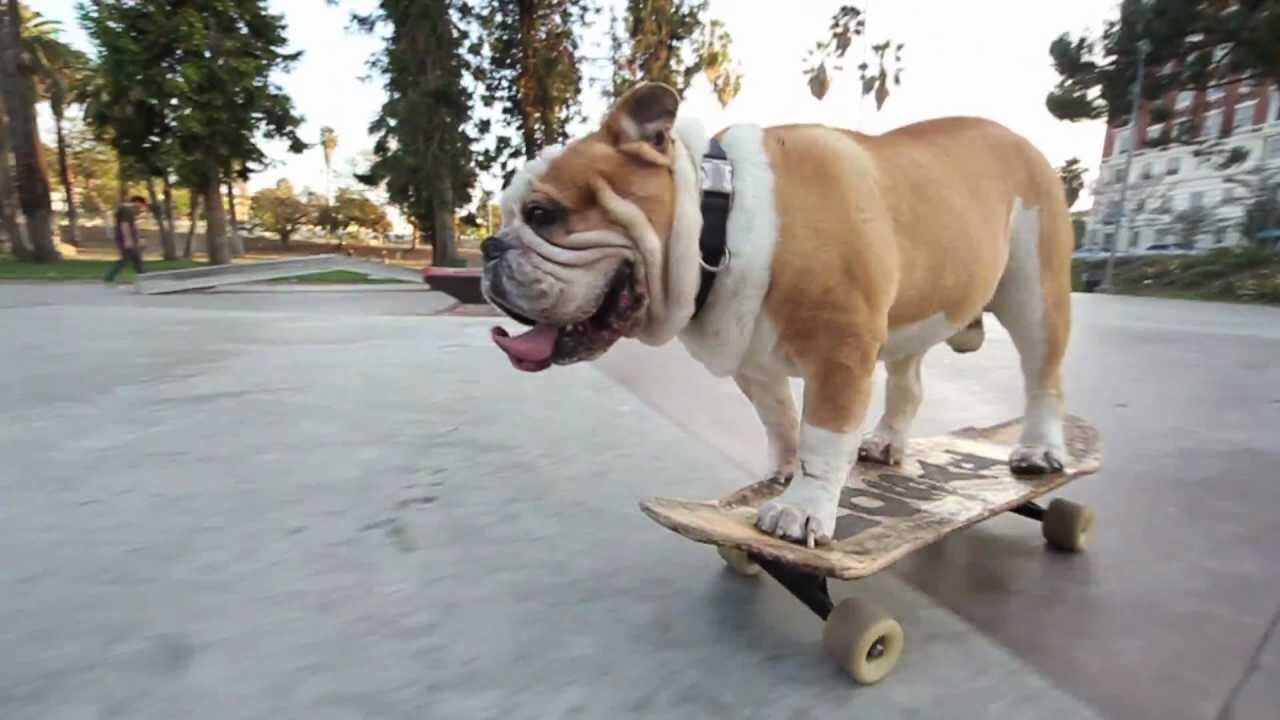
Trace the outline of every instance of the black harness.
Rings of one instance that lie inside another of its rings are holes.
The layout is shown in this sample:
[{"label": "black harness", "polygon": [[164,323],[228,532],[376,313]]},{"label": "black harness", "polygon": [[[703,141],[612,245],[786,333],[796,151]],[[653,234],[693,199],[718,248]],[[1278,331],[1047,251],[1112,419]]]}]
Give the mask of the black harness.
[{"label": "black harness", "polygon": [[701,193],[702,228],[700,238],[701,266],[701,280],[695,302],[694,318],[698,315],[705,304],[713,287],[718,271],[722,269],[726,253],[727,220],[732,204],[732,167],[721,144],[713,138],[707,151],[702,160],[703,179]]}]

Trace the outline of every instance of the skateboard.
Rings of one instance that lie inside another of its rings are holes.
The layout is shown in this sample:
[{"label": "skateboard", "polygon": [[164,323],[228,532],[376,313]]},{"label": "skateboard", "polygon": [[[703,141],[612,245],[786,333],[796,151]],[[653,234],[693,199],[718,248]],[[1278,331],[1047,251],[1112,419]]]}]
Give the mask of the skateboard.
[{"label": "skateboard", "polygon": [[999,513],[1010,512],[1041,522],[1042,535],[1049,547],[1069,553],[1085,549],[1094,520],[1088,508],[1058,497],[1044,507],[1035,498],[1101,469],[1100,435],[1095,428],[1079,417],[1068,416],[1064,425],[1068,458],[1062,471],[1039,475],[1013,475],[1007,460],[1022,428],[1021,418],[984,428],[968,427],[938,436],[910,439],[901,465],[886,465],[860,459],[851,472],[843,490],[832,543],[814,548],[770,536],[754,527],[758,507],[782,493],[786,484],[773,480],[759,481],[714,501],[655,497],[639,503],[643,512],[659,524],[693,541],[717,546],[719,554],[732,569],[747,576],[767,572],[824,621],[823,648],[858,684],[875,684],[895,667],[904,647],[904,632],[892,615],[864,599],[853,596],[834,606],[827,589],[827,579],[853,580],[878,572],[914,551]]}]

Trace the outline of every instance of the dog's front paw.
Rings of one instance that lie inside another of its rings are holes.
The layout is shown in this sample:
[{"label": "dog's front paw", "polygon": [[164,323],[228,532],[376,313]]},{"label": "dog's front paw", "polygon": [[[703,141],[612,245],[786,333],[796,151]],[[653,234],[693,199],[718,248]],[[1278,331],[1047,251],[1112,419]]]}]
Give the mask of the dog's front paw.
[{"label": "dog's front paw", "polygon": [[1031,475],[1040,475],[1061,472],[1065,467],[1065,453],[1062,449],[1043,445],[1021,445],[1012,451],[1009,462],[1011,471],[1016,474]]},{"label": "dog's front paw", "polygon": [[903,459],[906,443],[904,438],[895,437],[889,434],[876,432],[865,437],[860,444],[858,455],[859,461],[870,461],[887,465],[900,465]]},{"label": "dog's front paw", "polygon": [[827,544],[831,542],[836,520],[840,483],[829,483],[801,474],[796,477],[781,496],[762,505],[758,512],[756,526],[762,531],[787,540],[806,543],[811,547],[816,544]]}]

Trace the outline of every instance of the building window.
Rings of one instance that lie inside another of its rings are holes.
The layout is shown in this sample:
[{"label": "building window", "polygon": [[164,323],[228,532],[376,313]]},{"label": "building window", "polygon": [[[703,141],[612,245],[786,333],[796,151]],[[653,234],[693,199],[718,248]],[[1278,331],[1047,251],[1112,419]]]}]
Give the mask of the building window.
[{"label": "building window", "polygon": [[1280,135],[1273,135],[1267,139],[1265,153],[1265,162],[1280,160]]},{"label": "building window", "polygon": [[1143,164],[1140,176],[1143,179],[1149,179],[1153,177],[1152,168],[1152,164],[1149,162]]},{"label": "building window", "polygon": [[1215,111],[1205,115],[1201,130],[1201,138],[1217,138],[1221,133],[1222,114],[1221,111]]},{"label": "building window", "polygon": [[1178,174],[1180,170],[1180,157],[1176,156],[1172,156],[1168,160],[1166,171],[1166,175],[1172,176]]},{"label": "building window", "polygon": [[1235,187],[1231,185],[1227,185],[1223,190],[1223,194],[1222,198],[1223,204],[1225,204],[1233,202],[1235,198]]},{"label": "building window", "polygon": [[1237,132],[1243,129],[1254,126],[1253,119],[1257,102],[1253,101],[1236,104],[1232,130]]},{"label": "building window", "polygon": [[1141,212],[1145,209],[1145,205],[1146,199],[1139,197],[1135,202],[1134,209],[1135,213]]},{"label": "building window", "polygon": [[1194,209],[1202,207],[1204,203],[1204,191],[1193,191],[1190,196],[1190,208]]},{"label": "building window", "polygon": [[1194,98],[1195,91],[1191,90],[1183,90],[1177,94],[1175,102],[1175,110],[1182,110],[1190,107]]},{"label": "building window", "polygon": [[1225,87],[1220,85],[1208,89],[1206,92],[1206,101],[1210,103],[1214,103],[1221,100],[1225,95]]},{"label": "building window", "polygon": [[1131,133],[1127,129],[1115,131],[1117,132],[1116,138],[1117,152],[1120,153],[1124,153],[1130,151],[1130,137]]}]

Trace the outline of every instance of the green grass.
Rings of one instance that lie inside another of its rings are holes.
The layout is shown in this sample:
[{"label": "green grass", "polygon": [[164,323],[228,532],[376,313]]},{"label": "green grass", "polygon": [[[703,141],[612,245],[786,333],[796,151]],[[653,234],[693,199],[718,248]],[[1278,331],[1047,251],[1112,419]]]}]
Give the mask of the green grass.
[{"label": "green grass", "polygon": [[[107,260],[68,258],[51,263],[36,263],[20,261],[10,256],[0,254],[0,281],[102,281],[108,269],[116,261]],[[393,279],[367,277],[361,274],[347,271],[331,271],[309,275],[276,280],[271,282],[307,284],[378,284],[401,282]],[[206,263],[192,260],[179,260],[171,261],[149,260],[144,263],[144,271],[153,272],[201,267]],[[132,269],[127,266],[115,278],[116,283],[132,283],[135,275]]]},{"label": "green grass", "polygon": [[[51,281],[102,281],[114,260],[96,260],[68,258],[51,263],[37,263],[20,261],[10,256],[0,256],[0,280]],[[146,261],[143,269],[149,272],[154,271],[182,269],[200,266],[201,263],[190,260],[177,260],[173,261]],[[133,270],[127,266],[116,277],[116,282],[132,282],[134,275]]]}]

